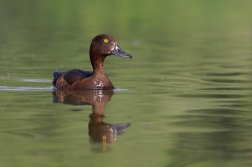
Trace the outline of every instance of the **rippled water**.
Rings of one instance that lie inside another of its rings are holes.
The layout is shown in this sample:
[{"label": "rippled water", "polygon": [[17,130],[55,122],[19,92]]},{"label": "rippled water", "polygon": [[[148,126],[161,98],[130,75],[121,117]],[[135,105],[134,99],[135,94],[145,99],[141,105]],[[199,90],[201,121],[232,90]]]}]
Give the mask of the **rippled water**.
[{"label": "rippled water", "polygon": [[[216,166],[251,166],[252,112],[252,61],[251,2],[242,3],[233,1],[211,2],[194,1],[176,2],[161,1],[157,2],[129,1],[122,2],[110,0],[86,2],[78,1],[71,2],[57,1],[24,1],[18,4],[7,1],[0,1],[0,116],[0,166],[86,166],[90,167],[115,166],[149,167],[154,166],[193,166],[211,167]],[[51,83],[53,70],[62,71],[73,68],[90,70],[88,51],[91,38],[100,33],[111,33],[123,49],[133,55],[133,59],[125,59],[114,56],[108,57],[105,65],[106,73],[117,89],[113,91],[53,91]]]}]

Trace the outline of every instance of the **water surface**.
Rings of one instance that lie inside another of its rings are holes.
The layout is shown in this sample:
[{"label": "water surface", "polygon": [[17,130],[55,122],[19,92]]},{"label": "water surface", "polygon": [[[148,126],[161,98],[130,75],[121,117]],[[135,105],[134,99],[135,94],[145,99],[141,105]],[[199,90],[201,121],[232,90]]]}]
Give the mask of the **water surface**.
[{"label": "water surface", "polygon": [[[31,1],[13,2],[5,0],[0,2],[0,115],[0,158],[1,166],[81,166],[96,167],[105,166],[159,167],[178,166],[188,167],[237,166],[251,166],[252,110],[252,61],[251,2],[221,1],[191,1],[177,2],[161,1],[157,2],[131,1],[120,2],[111,0],[107,1]],[[113,92],[94,91],[68,92],[53,92],[51,83],[53,70],[63,71],[73,68],[91,70],[88,53],[90,42],[94,36],[101,33],[111,33],[123,49],[133,55],[133,59],[124,59],[114,56],[108,57],[105,65],[106,73],[117,89]]]}]

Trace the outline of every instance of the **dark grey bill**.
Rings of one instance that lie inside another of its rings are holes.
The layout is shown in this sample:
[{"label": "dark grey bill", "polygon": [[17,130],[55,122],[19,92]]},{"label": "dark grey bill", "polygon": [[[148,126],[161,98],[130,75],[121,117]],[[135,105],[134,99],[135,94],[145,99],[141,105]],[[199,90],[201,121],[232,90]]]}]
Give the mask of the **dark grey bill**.
[{"label": "dark grey bill", "polygon": [[111,54],[119,56],[125,58],[131,58],[133,57],[129,54],[125,52],[124,52],[117,44],[111,52]]}]

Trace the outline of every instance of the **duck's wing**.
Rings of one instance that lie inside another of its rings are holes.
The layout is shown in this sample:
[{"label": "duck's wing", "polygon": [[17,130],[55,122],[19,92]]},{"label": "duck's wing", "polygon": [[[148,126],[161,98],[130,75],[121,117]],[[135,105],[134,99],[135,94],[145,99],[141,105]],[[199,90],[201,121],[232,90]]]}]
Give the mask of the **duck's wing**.
[{"label": "duck's wing", "polygon": [[60,77],[64,77],[64,79],[67,83],[71,85],[75,82],[80,81],[91,76],[94,73],[90,71],[85,71],[77,69],[73,69],[65,72],[55,72],[53,73],[54,77],[53,84],[55,86],[57,82],[57,81]]},{"label": "duck's wing", "polygon": [[91,76],[93,73],[89,71],[85,71],[77,69],[73,69],[73,70],[66,71],[64,74],[64,78],[67,83],[71,85],[75,82],[78,81],[80,81]]},{"label": "duck's wing", "polygon": [[55,71],[53,74],[54,80],[53,78],[52,84],[53,82],[53,86],[56,86],[57,81],[61,76],[63,73],[64,72],[59,72]]}]

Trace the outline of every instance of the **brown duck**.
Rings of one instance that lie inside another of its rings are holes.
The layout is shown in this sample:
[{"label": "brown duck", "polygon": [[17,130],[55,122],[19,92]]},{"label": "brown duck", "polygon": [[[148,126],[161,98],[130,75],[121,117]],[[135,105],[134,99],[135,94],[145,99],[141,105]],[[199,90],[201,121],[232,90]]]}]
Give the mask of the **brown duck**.
[{"label": "brown duck", "polygon": [[91,43],[90,48],[89,54],[90,56],[90,60],[93,68],[93,72],[89,71],[85,71],[78,69],[74,69],[64,72],[54,72],[53,74],[54,78],[52,82],[54,87],[54,89],[63,90],[73,90],[96,89],[115,89],[115,88],[111,82],[105,74],[104,69],[104,62],[106,57],[110,55],[115,55],[126,58],[132,58],[132,56],[121,49],[114,38],[110,35],[106,34],[102,34],[95,37],[94,38]]}]

